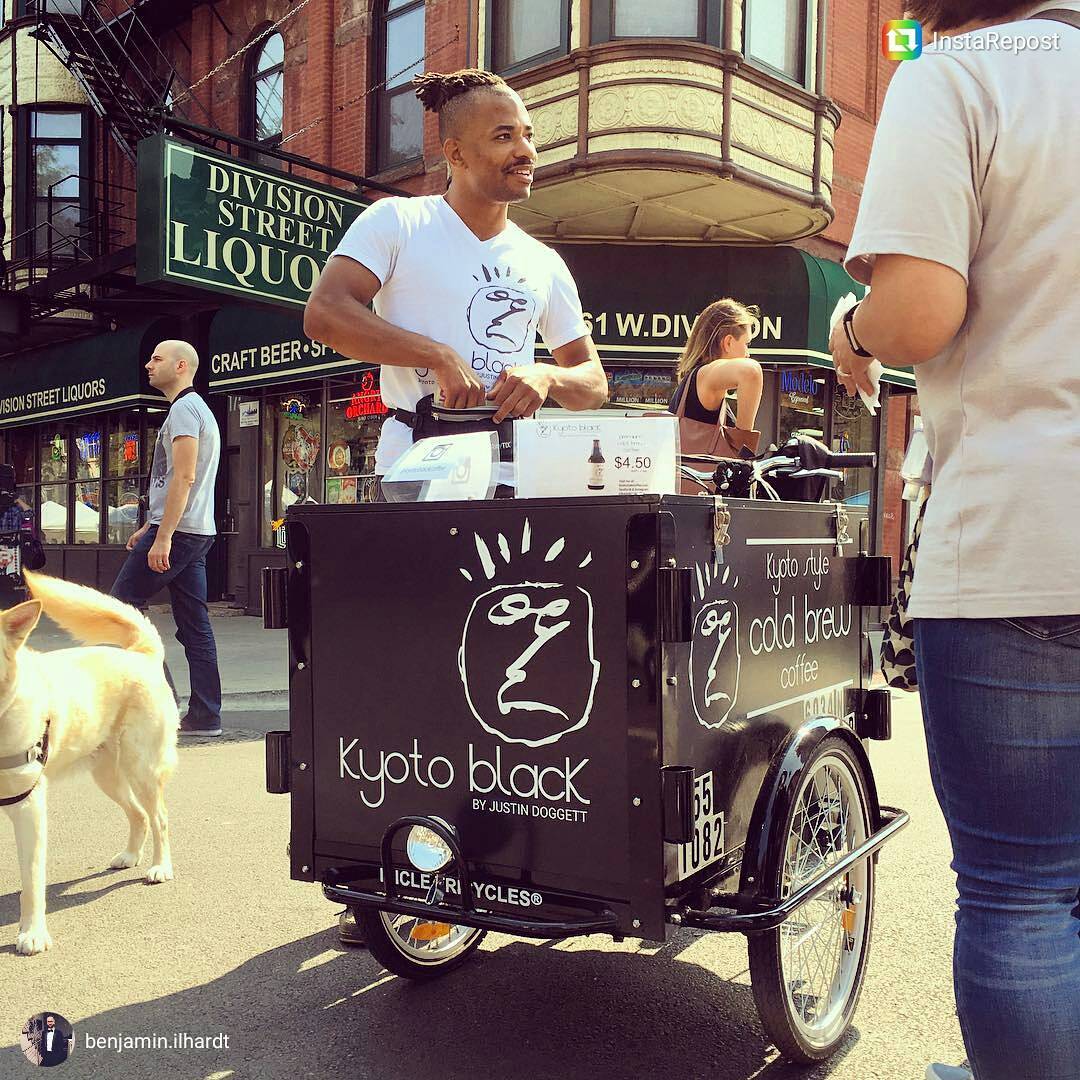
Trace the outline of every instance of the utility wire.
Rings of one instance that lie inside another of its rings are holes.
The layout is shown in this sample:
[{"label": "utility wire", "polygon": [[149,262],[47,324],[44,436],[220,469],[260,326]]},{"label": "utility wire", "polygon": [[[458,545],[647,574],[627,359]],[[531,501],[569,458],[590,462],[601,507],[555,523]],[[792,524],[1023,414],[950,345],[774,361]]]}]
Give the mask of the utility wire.
[{"label": "utility wire", "polygon": [[371,94],[383,88],[390,82],[457,42],[460,36],[460,28],[455,25],[455,35],[397,72],[387,76],[384,80],[346,102],[339,105],[330,113],[324,115],[312,121],[303,127],[282,138],[280,146],[315,127],[336,114],[363,100]]},{"label": "utility wire", "polygon": [[174,106],[193,96],[194,91],[215,75],[279,29],[283,24],[306,7],[313,0],[302,0],[299,4],[288,12],[280,19],[269,27],[261,34],[244,45],[230,56],[214,67],[174,100]]}]

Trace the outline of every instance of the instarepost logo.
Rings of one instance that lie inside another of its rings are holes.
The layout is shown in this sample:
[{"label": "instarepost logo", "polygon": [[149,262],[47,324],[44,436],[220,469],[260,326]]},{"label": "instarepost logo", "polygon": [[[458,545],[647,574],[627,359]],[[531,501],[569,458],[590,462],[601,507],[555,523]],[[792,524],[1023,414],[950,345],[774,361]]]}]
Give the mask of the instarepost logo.
[{"label": "instarepost logo", "polygon": [[889,20],[883,24],[881,38],[883,55],[887,60],[898,61],[916,59],[921,55],[923,46],[923,36],[921,23],[916,20],[905,19],[903,20]]}]

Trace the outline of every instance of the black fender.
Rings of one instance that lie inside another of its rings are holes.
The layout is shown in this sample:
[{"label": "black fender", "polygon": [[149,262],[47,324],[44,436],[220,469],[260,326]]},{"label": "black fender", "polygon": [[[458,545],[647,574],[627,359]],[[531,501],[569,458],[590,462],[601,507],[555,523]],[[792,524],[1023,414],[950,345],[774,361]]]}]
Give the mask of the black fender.
[{"label": "black fender", "polygon": [[784,829],[810,759],[827,735],[836,735],[844,740],[862,766],[867,783],[870,803],[870,832],[877,830],[881,823],[879,798],[869,759],[862,744],[850,726],[835,717],[823,716],[806,722],[781,746],[774,758],[758,796],[749,826],[742,864],[739,893],[745,896],[768,895],[773,888],[770,875],[774,872],[777,859],[786,848]]}]

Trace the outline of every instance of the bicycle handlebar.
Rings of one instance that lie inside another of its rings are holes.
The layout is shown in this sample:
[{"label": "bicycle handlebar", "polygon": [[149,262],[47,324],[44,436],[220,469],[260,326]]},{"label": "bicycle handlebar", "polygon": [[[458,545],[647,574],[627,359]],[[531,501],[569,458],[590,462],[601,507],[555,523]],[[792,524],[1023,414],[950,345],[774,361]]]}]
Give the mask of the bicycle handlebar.
[{"label": "bicycle handlebar", "polygon": [[877,463],[877,454],[872,452],[862,453],[842,453],[830,452],[826,467],[837,468],[875,468]]}]

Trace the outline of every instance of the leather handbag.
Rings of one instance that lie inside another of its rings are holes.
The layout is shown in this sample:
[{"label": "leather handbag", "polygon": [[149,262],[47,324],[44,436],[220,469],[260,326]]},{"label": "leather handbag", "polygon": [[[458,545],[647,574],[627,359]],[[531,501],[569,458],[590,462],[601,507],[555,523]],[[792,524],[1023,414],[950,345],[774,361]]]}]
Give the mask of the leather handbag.
[{"label": "leather handbag", "polygon": [[[722,405],[718,419],[714,424],[688,418],[685,413],[690,381],[697,378],[697,368],[683,380],[677,393],[679,398],[675,413],[679,423],[680,457],[689,463],[696,459],[707,461],[713,458],[743,458],[752,457],[757,453],[761,432],[755,429],[742,429],[731,423],[730,411],[726,400]],[[698,494],[702,492],[701,485],[683,476],[680,481],[681,494]]]},{"label": "leather handbag", "polygon": [[907,615],[919,543],[930,489],[924,486],[917,501],[915,526],[901,566],[896,593],[891,604],[882,647],[881,670],[889,686],[902,690],[913,691],[918,690],[913,620]]}]

